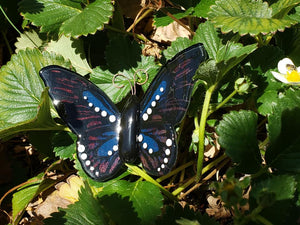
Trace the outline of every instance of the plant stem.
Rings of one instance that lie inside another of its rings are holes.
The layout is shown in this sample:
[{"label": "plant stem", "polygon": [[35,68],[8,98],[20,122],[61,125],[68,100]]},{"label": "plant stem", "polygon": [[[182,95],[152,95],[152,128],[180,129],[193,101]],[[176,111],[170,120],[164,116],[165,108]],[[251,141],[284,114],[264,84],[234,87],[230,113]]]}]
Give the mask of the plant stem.
[{"label": "plant stem", "polygon": [[134,165],[128,164],[126,162],[126,166],[132,171],[128,171],[132,174],[133,174],[137,175],[141,177],[147,181],[157,186],[168,198],[172,200],[177,201],[178,199],[168,191],[161,185],[155,180],[138,167]]},{"label": "plant stem", "polygon": [[[6,19],[10,24],[19,34],[21,36],[22,33],[18,30],[18,29],[12,22],[6,14],[1,5],[0,4],[0,9],[2,13]],[[25,33],[24,34],[35,46],[36,47],[38,48],[40,46],[36,46],[38,45]]]},{"label": "plant stem", "polygon": [[[129,32],[124,31],[116,28],[109,25],[105,25],[105,28],[116,32],[125,34],[133,36],[133,34]],[[139,34],[138,34],[134,34],[136,37],[145,42],[149,40],[144,36]]]},{"label": "plant stem", "polygon": [[212,114],[212,113],[216,111],[222,107],[236,94],[237,94],[237,90],[234,90],[230,95],[225,98],[222,102],[213,109],[209,110],[207,117]]},{"label": "plant stem", "polygon": [[[202,169],[202,174],[206,173],[207,172],[214,167],[219,163],[224,160],[227,156],[224,154],[207,165]],[[173,195],[175,196],[182,192],[185,189],[193,183],[195,182],[195,176],[194,176],[185,183],[177,188],[177,189],[172,192]]]},{"label": "plant stem", "polygon": [[169,173],[163,176],[156,179],[156,182],[160,183],[161,182],[166,179],[176,174],[190,166],[191,166],[195,163],[193,161],[189,161],[191,162],[188,162],[182,165],[174,170],[173,170]]},{"label": "plant stem", "polygon": [[9,40],[8,42],[5,32],[4,34],[4,31],[1,31],[3,38],[8,49],[11,56],[13,53],[13,52],[9,44]]},{"label": "plant stem", "polygon": [[206,92],[202,110],[198,131],[199,131],[198,135],[199,139],[198,146],[198,159],[197,164],[196,181],[197,183],[201,179],[203,164],[204,153],[205,143],[205,129],[207,117],[208,113],[209,105],[211,98],[213,92],[216,86],[216,84],[211,86],[210,86]]}]

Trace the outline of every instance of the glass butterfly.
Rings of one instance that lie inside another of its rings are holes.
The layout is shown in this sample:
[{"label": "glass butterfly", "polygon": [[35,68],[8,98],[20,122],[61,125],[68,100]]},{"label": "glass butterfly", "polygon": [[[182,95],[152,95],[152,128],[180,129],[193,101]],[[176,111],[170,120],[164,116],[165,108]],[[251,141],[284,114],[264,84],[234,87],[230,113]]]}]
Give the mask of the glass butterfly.
[{"label": "glass butterfly", "polygon": [[99,181],[103,181],[113,178],[121,171],[125,163],[132,163],[139,159],[147,173],[156,176],[167,174],[175,164],[177,156],[176,134],[174,128],[183,118],[187,110],[193,85],[192,78],[199,66],[206,58],[206,54],[202,44],[197,44],[186,49],[176,55],[162,67],[150,85],[141,101],[134,94],[130,97],[121,113],[106,94],[91,82],[76,73],[55,65],[45,67],[41,69],[40,75],[44,82],[49,87],[49,95],[61,118],[78,137],[77,146],[77,152],[78,158],[85,172],[92,178]]}]

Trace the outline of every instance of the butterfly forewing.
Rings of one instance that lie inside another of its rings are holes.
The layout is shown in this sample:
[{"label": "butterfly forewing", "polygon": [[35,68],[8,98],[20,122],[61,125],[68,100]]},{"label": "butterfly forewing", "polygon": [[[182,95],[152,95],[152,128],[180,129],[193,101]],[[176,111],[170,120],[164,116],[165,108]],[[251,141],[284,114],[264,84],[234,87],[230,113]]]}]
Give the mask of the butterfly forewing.
[{"label": "butterfly forewing", "polygon": [[175,125],[179,123],[182,119],[187,110],[189,104],[193,83],[193,77],[201,62],[205,60],[206,55],[202,45],[198,44],[191,47],[179,53],[162,68],[157,75],[146,92],[145,96],[141,102],[141,118],[143,122],[159,121]]},{"label": "butterfly forewing", "polygon": [[75,73],[58,66],[50,66],[44,68],[40,71],[40,75],[44,81],[46,85],[50,87],[49,94],[60,116],[67,124],[74,133],[78,135],[77,149],[78,157],[81,164],[86,173],[93,178],[101,181],[113,177],[120,169],[123,163],[120,160],[118,150],[118,136],[120,120],[120,114],[116,107],[106,95],[104,92],[83,77]]},{"label": "butterfly forewing", "polygon": [[[201,62],[206,59],[206,54],[202,45],[198,44],[191,47],[179,53],[162,68],[153,81],[147,91],[141,103],[140,120],[140,133],[138,137],[144,141],[139,144],[140,152],[140,157],[144,167],[148,173],[155,175],[163,175],[169,172],[176,162],[177,150],[174,127],[181,121],[187,110],[190,100],[193,83],[193,77]],[[158,146],[157,151],[153,150]]]}]

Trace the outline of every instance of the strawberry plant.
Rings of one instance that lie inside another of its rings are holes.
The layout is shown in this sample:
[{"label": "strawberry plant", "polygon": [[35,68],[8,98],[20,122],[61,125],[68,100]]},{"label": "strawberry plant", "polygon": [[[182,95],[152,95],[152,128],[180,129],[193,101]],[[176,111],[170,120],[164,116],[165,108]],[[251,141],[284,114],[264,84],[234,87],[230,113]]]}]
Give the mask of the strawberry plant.
[{"label": "strawberry plant", "polygon": [[[298,224],[300,217],[300,87],[300,58],[298,52],[300,44],[299,14],[300,8],[298,0],[281,0],[273,1],[251,0],[146,1],[74,0],[19,0],[0,3],[2,53],[0,75],[0,131],[1,175],[1,224],[25,224],[38,222],[46,224],[250,224]],[[193,77],[194,86],[187,114],[176,129],[178,152],[176,164],[170,173],[159,177],[151,176],[143,170],[142,164],[126,163],[122,172],[112,179],[102,182],[91,179],[82,168],[76,153],[77,137],[63,121],[48,93],[49,89],[38,75],[41,69],[50,65],[60,66],[86,77],[104,92],[120,110],[131,93],[132,87],[136,86],[140,93],[146,92],[161,67],[179,52],[201,42],[209,56],[200,65]],[[17,157],[16,149],[21,146],[27,157]]]}]

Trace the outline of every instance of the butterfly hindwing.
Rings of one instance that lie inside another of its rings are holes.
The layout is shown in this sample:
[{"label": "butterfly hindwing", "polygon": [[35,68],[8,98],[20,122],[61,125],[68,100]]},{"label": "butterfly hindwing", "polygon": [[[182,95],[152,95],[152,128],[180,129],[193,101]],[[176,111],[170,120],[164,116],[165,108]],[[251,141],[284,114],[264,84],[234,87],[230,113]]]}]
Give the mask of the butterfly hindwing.
[{"label": "butterfly hindwing", "polygon": [[88,175],[97,180],[103,181],[112,177],[118,172],[123,164],[120,160],[118,150],[118,136],[120,120],[120,114],[118,110],[105,93],[85,78],[73,72],[58,66],[49,66],[41,69],[40,74],[46,86],[50,87],[49,94],[60,116],[67,124],[70,128],[78,137],[77,148],[78,158],[83,168]]},{"label": "butterfly hindwing", "polygon": [[179,53],[163,67],[152,82],[141,102],[140,119],[140,135],[147,144],[147,148],[144,149],[143,142],[139,143],[140,155],[143,166],[148,173],[154,175],[163,175],[169,172],[174,165],[177,157],[176,134],[174,128],[182,119],[186,112],[190,101],[190,98],[193,85],[193,77],[201,62],[205,61],[206,55],[202,44],[197,44]]},{"label": "butterfly hindwing", "polygon": [[160,176],[166,174],[171,170],[174,165],[176,161],[177,156],[176,145],[176,135],[172,126],[173,125],[167,124],[155,123],[150,127],[144,126],[140,131],[138,138],[138,145],[140,150],[139,155],[144,169],[150,174],[156,176]]}]

